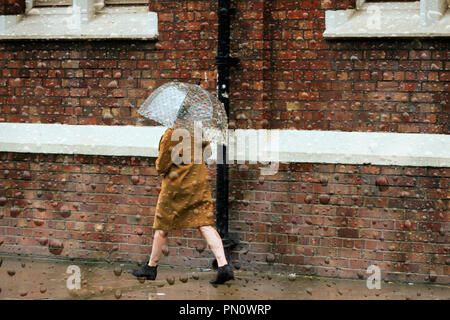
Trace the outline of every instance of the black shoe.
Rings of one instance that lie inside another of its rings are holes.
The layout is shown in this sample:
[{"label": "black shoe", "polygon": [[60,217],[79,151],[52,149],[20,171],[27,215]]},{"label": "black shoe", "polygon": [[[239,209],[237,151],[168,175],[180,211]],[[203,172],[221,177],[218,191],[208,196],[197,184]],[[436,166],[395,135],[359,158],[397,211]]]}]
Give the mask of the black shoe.
[{"label": "black shoe", "polygon": [[234,274],[232,269],[230,265],[227,264],[223,266],[218,268],[218,273],[216,279],[210,281],[211,284],[222,284],[229,280],[233,280],[234,278]]},{"label": "black shoe", "polygon": [[157,266],[149,266],[148,263],[145,263],[145,264],[141,269],[137,270],[134,269],[130,271],[131,274],[139,278],[145,277],[148,280],[155,280],[157,275]]}]

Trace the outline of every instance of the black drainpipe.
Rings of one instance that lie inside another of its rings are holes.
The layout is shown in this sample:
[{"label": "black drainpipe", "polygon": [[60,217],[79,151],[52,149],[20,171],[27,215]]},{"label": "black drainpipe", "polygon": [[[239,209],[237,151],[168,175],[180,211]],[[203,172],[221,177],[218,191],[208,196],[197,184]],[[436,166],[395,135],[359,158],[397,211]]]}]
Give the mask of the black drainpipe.
[{"label": "black drainpipe", "polygon": [[[239,59],[230,56],[230,15],[234,13],[234,9],[230,8],[230,0],[218,0],[218,54],[216,58],[216,62],[218,73],[218,77],[217,90],[218,98],[224,105],[228,117],[229,115],[229,95],[230,67],[238,63]],[[223,164],[217,163],[216,196],[216,219],[217,229],[222,239],[228,262],[230,262],[230,249],[237,244],[236,240],[230,238],[228,231],[228,166],[226,162],[227,156],[226,146],[218,145],[218,162],[221,157]],[[213,261],[214,268],[217,268],[217,261]]]}]

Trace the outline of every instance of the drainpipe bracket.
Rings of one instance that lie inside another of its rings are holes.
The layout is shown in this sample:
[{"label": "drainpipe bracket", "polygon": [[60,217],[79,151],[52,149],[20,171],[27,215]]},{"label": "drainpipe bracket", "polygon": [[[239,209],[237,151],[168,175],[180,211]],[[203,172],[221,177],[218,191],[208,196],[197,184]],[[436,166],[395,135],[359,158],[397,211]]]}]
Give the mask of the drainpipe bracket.
[{"label": "drainpipe bracket", "polygon": [[233,66],[239,63],[240,61],[241,60],[237,57],[225,56],[216,56],[216,65],[221,66],[219,65]]}]

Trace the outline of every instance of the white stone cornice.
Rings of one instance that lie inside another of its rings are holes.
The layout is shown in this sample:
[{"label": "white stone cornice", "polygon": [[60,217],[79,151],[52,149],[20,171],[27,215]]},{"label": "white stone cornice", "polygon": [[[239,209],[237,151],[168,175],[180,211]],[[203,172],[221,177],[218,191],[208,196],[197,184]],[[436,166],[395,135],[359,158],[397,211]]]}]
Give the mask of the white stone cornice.
[{"label": "white stone cornice", "polygon": [[[229,135],[236,141],[229,146],[231,161],[241,161],[272,162],[277,160],[283,163],[295,162],[300,163],[369,164],[378,165],[417,166],[432,167],[450,167],[450,135],[370,132],[355,132],[296,130],[236,130]],[[160,138],[166,127],[134,126],[71,125],[55,124],[6,123],[0,123],[0,151],[39,153],[78,154],[120,156],[140,156],[157,157]],[[250,143],[244,143],[246,137]]]}]

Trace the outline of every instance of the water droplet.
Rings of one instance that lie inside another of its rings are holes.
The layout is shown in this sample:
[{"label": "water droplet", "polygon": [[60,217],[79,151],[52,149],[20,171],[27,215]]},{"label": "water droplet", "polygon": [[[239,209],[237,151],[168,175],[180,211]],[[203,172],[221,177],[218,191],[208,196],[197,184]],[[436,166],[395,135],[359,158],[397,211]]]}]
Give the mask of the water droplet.
[{"label": "water droplet", "polygon": [[174,180],[176,180],[179,176],[177,172],[175,171],[171,171],[169,174],[169,179],[173,181]]}]

